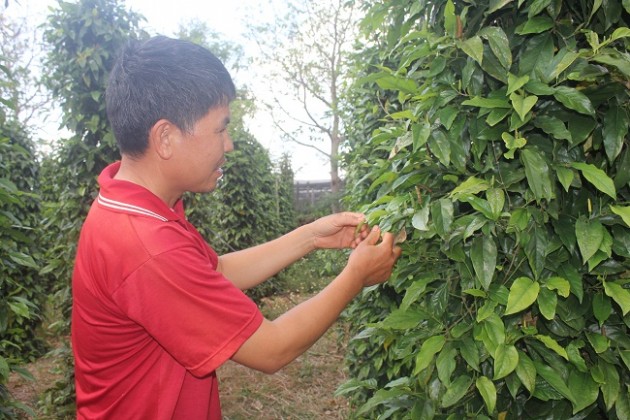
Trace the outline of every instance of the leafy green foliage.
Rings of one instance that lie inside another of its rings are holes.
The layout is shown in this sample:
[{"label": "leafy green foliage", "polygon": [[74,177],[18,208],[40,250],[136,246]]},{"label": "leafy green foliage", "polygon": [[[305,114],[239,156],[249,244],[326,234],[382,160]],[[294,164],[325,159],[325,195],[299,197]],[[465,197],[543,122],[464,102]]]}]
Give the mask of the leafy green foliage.
[{"label": "leafy green foliage", "polygon": [[629,8],[619,2],[543,0],[456,2],[449,0],[426,2],[396,0],[389,2],[370,2],[363,29],[369,36],[355,70],[359,78],[353,97],[356,123],[350,130],[351,205],[362,205],[369,222],[392,232],[407,231],[404,253],[388,285],[367,290],[347,312],[357,334],[351,342],[348,360],[353,378],[339,390],[355,399],[358,417],[419,418],[512,417],[516,418],[629,417],[630,285],[630,231],[628,205],[630,198],[629,103],[630,57],[627,53]]},{"label": "leafy green foliage", "polygon": [[[39,244],[35,239],[34,231],[38,222],[36,215],[39,209],[39,198],[35,192],[37,188],[37,166],[33,146],[23,129],[16,121],[6,119],[7,111],[14,107],[14,101],[7,99],[0,99],[0,250],[0,333],[0,418],[15,418],[18,410],[25,410],[22,405],[13,400],[5,385],[11,372],[15,372],[27,378],[31,378],[29,373],[17,365],[41,354],[45,347],[36,333],[41,324],[41,308],[45,305],[47,286],[38,274],[41,257]],[[0,86],[11,82],[12,75],[6,66],[0,64]]]}]

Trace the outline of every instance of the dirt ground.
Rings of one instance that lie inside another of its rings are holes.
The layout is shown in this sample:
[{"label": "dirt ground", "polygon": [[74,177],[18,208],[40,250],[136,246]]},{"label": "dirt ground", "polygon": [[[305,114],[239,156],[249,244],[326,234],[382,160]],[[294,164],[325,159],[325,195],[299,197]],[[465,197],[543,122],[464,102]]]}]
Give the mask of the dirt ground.
[{"label": "dirt ground", "polygon": [[[344,345],[338,341],[338,326],[334,327],[308,351],[291,364],[274,375],[268,375],[254,371],[232,362],[228,362],[217,371],[219,379],[224,420],[257,419],[344,419],[348,417],[349,407],[346,399],[334,397],[335,389],[347,379],[343,365]],[[56,372],[54,358],[44,357],[24,367],[35,377],[34,381],[24,379],[13,372],[8,384],[8,389],[17,400],[29,407],[36,413],[39,396],[59,378],[60,374]],[[267,317],[272,318],[301,300],[302,296],[289,295],[265,301],[261,307]],[[33,416],[25,415],[24,419],[41,419],[37,414]]]}]

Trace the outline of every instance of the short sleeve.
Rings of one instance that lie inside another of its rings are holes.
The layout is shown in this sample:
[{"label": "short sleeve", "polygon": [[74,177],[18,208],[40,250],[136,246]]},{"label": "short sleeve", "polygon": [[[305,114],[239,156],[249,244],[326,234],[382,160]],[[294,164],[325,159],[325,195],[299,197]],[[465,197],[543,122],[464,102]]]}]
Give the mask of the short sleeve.
[{"label": "short sleeve", "polygon": [[215,270],[208,258],[193,247],[182,247],[154,256],[131,274],[113,295],[114,300],[127,315],[145,329],[169,354],[194,375],[200,377],[209,374],[230,358],[238,349],[258,328],[262,322],[262,315],[254,302],[220,273]]}]

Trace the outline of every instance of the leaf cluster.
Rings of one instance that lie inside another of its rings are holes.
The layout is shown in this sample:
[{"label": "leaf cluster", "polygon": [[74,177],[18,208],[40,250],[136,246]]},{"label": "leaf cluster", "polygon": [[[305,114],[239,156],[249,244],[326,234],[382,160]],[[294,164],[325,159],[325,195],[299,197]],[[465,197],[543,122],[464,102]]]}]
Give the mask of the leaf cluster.
[{"label": "leaf cluster", "polygon": [[542,0],[455,2],[451,0],[419,1],[370,2],[363,26],[368,35],[354,73],[359,76],[354,95],[357,122],[350,132],[351,204],[362,205],[369,222],[392,232],[407,231],[404,253],[388,285],[366,291],[347,312],[355,330],[348,359],[352,379],[339,392],[354,396],[358,417],[399,418],[469,417],[568,418],[573,416],[630,417],[630,342],[628,338],[630,303],[630,154],[628,141],[630,58],[627,53],[630,4],[617,2]]}]

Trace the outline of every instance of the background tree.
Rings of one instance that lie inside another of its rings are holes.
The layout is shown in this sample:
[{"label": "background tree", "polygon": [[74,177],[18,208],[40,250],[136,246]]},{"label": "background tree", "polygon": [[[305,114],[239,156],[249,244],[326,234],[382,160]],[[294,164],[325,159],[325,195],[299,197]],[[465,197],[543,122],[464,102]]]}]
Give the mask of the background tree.
[{"label": "background tree", "polygon": [[[45,161],[42,168],[42,192],[45,203],[43,222],[42,240],[45,244],[47,265],[43,271],[53,277],[57,285],[55,301],[59,303],[63,320],[56,324],[64,335],[69,332],[71,301],[70,281],[80,228],[90,206],[97,193],[96,177],[106,165],[120,158],[107,120],[104,97],[107,75],[113,65],[118,51],[131,39],[146,36],[139,28],[140,16],[126,10],[118,0],[87,0],[77,3],[59,1],[49,17],[45,33],[45,41],[52,47],[45,62],[48,72],[45,82],[61,105],[63,126],[73,134],[71,138],[60,141],[59,146]],[[72,355],[67,347],[63,360],[67,375],[46,397],[51,411],[57,416],[74,416],[74,388]]]},{"label": "background tree", "polygon": [[[258,66],[264,73],[263,77],[269,87],[269,99],[259,98],[266,106],[276,126],[286,139],[313,150],[329,162],[332,194],[338,199],[341,188],[339,158],[340,148],[344,138],[344,124],[340,95],[345,79],[348,55],[354,39],[356,21],[354,3],[343,0],[332,0],[323,2],[293,1],[286,2],[285,14],[274,17],[273,23],[254,26],[248,37],[257,43],[262,54]],[[336,199],[332,211],[340,209]]]},{"label": "background tree", "polygon": [[[31,378],[30,374],[18,366],[41,355],[45,348],[44,343],[36,333],[42,322],[42,309],[46,300],[47,285],[38,274],[41,261],[41,250],[36,231],[38,219],[39,198],[36,194],[37,188],[37,165],[33,145],[21,126],[15,119],[13,97],[5,97],[3,92],[0,96],[0,314],[0,418],[16,418],[19,411],[28,414],[33,414],[24,406],[13,399],[6,385],[10,372],[16,372],[27,378]],[[6,62],[6,58],[0,57],[0,85],[11,85],[18,89]]]},{"label": "background tree", "polygon": [[41,68],[38,58],[44,53],[39,36],[41,32],[30,26],[25,18],[15,19],[3,14],[0,17],[0,55],[6,58],[5,64],[11,75],[10,80],[3,80],[0,84],[0,90],[4,98],[10,99],[13,105],[9,115],[23,127],[33,131],[38,128],[44,121],[51,104],[51,99],[50,95],[41,82]]},{"label": "background tree", "polygon": [[389,2],[370,2],[363,29],[368,36],[355,71],[361,77],[355,90],[351,136],[352,204],[363,204],[370,223],[394,232],[406,231],[403,255],[389,284],[366,291],[347,312],[357,334],[350,344],[348,360],[352,378],[340,391],[354,397],[359,417],[410,418],[630,418],[630,341],[627,336],[630,325],[630,205],[629,99],[630,61],[628,50],[630,7],[620,2],[542,0],[457,2],[446,0],[427,2],[397,0]]}]

